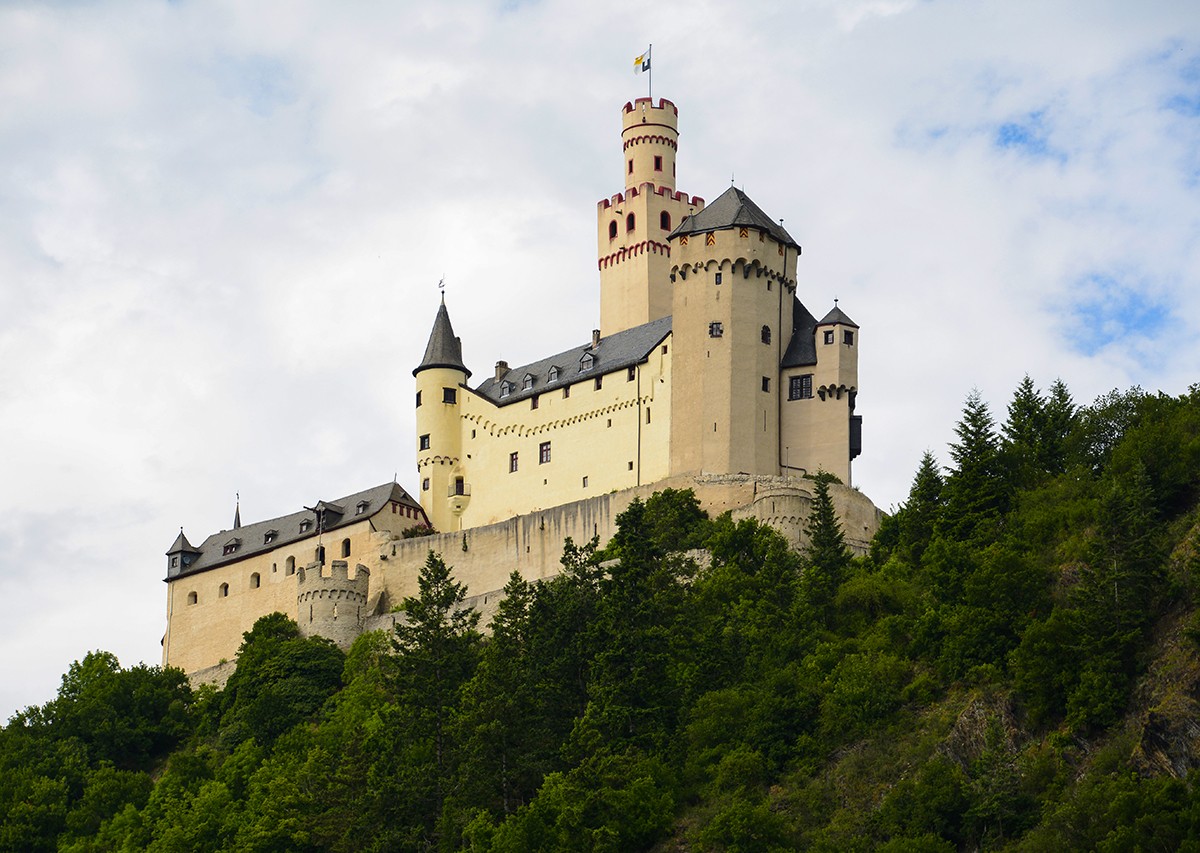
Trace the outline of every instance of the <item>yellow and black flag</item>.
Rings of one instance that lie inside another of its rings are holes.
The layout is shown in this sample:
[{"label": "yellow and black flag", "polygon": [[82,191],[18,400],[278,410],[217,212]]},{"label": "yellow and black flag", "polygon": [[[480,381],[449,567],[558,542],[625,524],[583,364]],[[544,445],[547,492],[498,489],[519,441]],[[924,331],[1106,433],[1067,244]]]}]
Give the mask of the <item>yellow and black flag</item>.
[{"label": "yellow and black flag", "polygon": [[634,61],[634,66],[635,74],[639,74],[650,71],[651,65],[651,50],[649,47],[646,52],[636,57]]}]

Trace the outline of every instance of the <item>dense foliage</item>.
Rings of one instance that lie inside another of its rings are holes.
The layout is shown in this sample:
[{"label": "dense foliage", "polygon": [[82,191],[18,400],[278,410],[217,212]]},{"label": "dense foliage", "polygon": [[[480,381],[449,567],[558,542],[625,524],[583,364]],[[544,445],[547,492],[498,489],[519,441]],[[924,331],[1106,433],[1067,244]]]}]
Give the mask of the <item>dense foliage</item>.
[{"label": "dense foliage", "polygon": [[1170,849],[1200,842],[1200,779],[1187,775],[1200,756],[1189,744],[1200,686],[1194,569],[1199,568],[1200,388],[1178,398],[1128,390],[1078,409],[1061,382],[1042,395],[1027,378],[1018,388],[1001,424],[975,392],[966,401],[946,470],[926,452],[905,503],[888,516],[866,557],[850,557],[824,475],[813,478],[807,548],[797,553],[775,532],[750,520],[707,519],[690,492],[666,491],[628,506],[609,545],[567,543],[561,575],[535,584],[513,575],[485,638],[448,564],[431,552],[396,633],[363,635],[347,655],[275,613],[246,633],[236,672],[222,691],[192,691],[178,671],[119,667],[113,656],[95,652],[70,668],[56,700],[16,715],[0,733],[0,850],[730,850]]}]

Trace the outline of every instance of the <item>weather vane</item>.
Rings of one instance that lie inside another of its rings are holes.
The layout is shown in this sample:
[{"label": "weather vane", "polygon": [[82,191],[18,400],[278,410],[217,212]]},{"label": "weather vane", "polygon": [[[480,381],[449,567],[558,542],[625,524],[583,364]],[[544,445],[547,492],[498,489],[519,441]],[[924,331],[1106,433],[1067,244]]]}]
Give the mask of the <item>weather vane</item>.
[{"label": "weather vane", "polygon": [[440,279],[437,286],[439,290],[441,297],[443,304],[444,302],[444,291],[445,287],[444,282],[444,274]]}]

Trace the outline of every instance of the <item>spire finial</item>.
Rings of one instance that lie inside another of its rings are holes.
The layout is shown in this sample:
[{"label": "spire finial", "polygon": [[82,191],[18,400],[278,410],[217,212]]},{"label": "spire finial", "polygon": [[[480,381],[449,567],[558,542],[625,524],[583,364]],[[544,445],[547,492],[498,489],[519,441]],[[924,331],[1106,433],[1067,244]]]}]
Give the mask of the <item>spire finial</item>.
[{"label": "spire finial", "polygon": [[441,298],[441,302],[444,306],[445,300],[445,294],[444,292],[445,288],[444,279],[444,274],[440,279],[437,285],[440,293]]},{"label": "spire finial", "polygon": [[241,527],[240,510],[240,493],[235,491],[235,515],[233,524],[233,528],[237,529]]}]

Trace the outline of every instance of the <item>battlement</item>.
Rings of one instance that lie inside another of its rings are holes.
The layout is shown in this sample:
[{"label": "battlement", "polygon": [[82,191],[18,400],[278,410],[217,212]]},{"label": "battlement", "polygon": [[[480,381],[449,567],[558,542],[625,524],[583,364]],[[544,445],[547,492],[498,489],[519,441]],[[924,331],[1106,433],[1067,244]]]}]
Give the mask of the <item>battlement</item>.
[{"label": "battlement", "polygon": [[370,571],[362,564],[356,565],[353,578],[349,573],[349,564],[344,560],[334,560],[329,565],[329,574],[324,574],[322,563],[314,562],[297,570],[297,606],[298,622],[302,635],[324,637],[333,641],[343,648],[348,648],[361,631],[363,620],[366,616]]},{"label": "battlement", "polygon": [[677,116],[679,111],[673,102],[664,98],[660,98],[657,108],[654,106],[652,97],[640,97],[631,102],[627,102],[622,109],[623,115],[627,116],[637,108],[637,105],[647,105],[649,110],[662,111],[670,111],[672,115]]},{"label": "battlement", "polygon": [[[666,186],[662,186],[651,182],[643,182],[637,186],[628,188],[628,199],[636,198],[640,193],[644,192],[661,196],[700,208],[704,206],[705,200],[698,196],[688,196],[687,192],[678,191]],[[619,192],[609,198],[601,199],[597,204],[599,211],[606,210],[614,206],[625,203],[627,198],[625,193]]]}]

